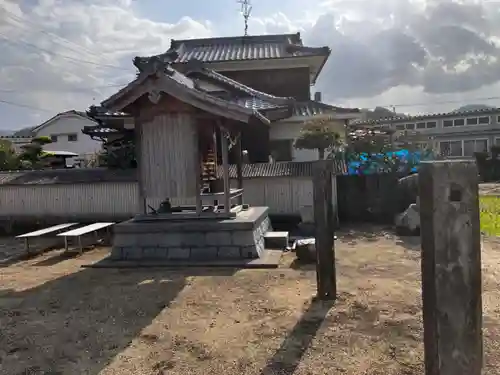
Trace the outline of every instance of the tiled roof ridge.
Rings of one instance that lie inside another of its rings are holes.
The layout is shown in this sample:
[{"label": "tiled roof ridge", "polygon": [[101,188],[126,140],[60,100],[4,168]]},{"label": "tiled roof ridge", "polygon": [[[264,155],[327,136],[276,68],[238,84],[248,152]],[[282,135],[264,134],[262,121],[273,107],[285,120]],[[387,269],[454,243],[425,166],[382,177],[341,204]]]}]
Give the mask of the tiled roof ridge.
[{"label": "tiled roof ridge", "polygon": [[31,139],[35,137],[33,136],[23,136],[7,135],[3,135],[5,136],[0,136],[0,139]]},{"label": "tiled roof ridge", "polygon": [[360,113],[360,112],[359,108],[349,108],[336,106],[319,101],[311,99],[310,99],[306,101],[297,101],[296,103],[297,105],[301,105],[314,104],[327,109],[331,109],[336,111],[340,111],[350,113]]},{"label": "tiled roof ridge", "polygon": [[471,110],[455,112],[450,112],[436,113],[416,115],[400,116],[386,117],[378,119],[360,121],[356,121],[351,124],[355,125],[361,125],[378,124],[389,121],[410,121],[422,119],[430,119],[436,117],[449,117],[478,114],[487,113],[500,112],[500,108],[488,108]]},{"label": "tiled roof ridge", "polygon": [[247,43],[251,44],[256,43],[277,43],[294,44],[302,46],[302,41],[300,32],[295,33],[283,34],[265,34],[257,35],[220,37],[187,39],[177,40],[172,39],[170,49],[176,49],[182,45],[197,46],[207,46],[219,44],[234,44]]},{"label": "tiled roof ridge", "polygon": [[140,84],[149,77],[154,76],[170,79],[173,85],[179,87],[190,90],[193,97],[206,101],[213,105],[218,105],[230,110],[236,110],[246,114],[254,116],[263,122],[269,125],[270,121],[264,115],[257,110],[245,107],[236,103],[214,96],[196,87],[194,80],[188,77],[184,74],[173,68],[170,62],[163,61],[158,58],[144,60],[136,56],[134,63],[140,72],[139,76],[126,86],[106,100],[101,103],[102,107],[106,107],[105,103],[123,95],[128,92],[134,87]]}]

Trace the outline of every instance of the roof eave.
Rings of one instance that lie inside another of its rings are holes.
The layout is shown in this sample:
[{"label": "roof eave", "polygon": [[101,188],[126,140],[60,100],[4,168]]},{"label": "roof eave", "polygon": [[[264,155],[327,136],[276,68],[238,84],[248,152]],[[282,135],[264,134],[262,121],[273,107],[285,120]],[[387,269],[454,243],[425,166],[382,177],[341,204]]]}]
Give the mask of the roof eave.
[{"label": "roof eave", "polygon": [[325,47],[325,50],[327,50],[327,52],[324,56],[324,58],[315,75],[311,82],[311,85],[315,85],[318,78],[323,69],[331,54],[331,49],[327,47]]}]

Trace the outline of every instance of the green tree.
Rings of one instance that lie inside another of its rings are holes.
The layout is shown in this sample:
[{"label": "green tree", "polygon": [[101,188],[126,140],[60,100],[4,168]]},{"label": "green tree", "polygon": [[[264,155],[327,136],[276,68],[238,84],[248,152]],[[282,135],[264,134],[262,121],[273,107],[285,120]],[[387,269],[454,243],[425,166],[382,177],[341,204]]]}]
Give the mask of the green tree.
[{"label": "green tree", "polygon": [[44,155],[43,146],[52,143],[51,138],[46,136],[42,136],[31,139],[33,140],[30,143],[22,146],[23,150],[19,156],[20,161],[22,166],[27,169],[39,169],[44,167],[43,159]]},{"label": "green tree", "polygon": [[14,150],[12,143],[6,140],[0,140],[0,170],[5,171],[12,170],[16,170],[20,168],[19,160]]},{"label": "green tree", "polygon": [[301,131],[299,136],[294,143],[294,147],[298,149],[318,150],[319,156],[320,159],[324,159],[327,152],[330,153],[334,152],[342,146],[341,138],[339,134],[331,129],[330,125],[330,121],[321,119],[322,120],[315,120],[306,124]]}]

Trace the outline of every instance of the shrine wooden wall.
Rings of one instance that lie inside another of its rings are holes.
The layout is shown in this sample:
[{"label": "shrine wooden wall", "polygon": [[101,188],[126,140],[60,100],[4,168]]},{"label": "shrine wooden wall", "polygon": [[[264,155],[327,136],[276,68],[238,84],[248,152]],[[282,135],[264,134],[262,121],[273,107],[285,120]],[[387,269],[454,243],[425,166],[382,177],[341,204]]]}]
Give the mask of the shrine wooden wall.
[{"label": "shrine wooden wall", "polygon": [[141,187],[144,198],[160,199],[171,198],[185,198],[194,197],[196,192],[196,167],[197,163],[196,156],[197,142],[196,131],[196,119],[189,113],[178,112],[158,114],[154,118],[139,125],[141,127],[139,137],[141,156],[139,160]]}]

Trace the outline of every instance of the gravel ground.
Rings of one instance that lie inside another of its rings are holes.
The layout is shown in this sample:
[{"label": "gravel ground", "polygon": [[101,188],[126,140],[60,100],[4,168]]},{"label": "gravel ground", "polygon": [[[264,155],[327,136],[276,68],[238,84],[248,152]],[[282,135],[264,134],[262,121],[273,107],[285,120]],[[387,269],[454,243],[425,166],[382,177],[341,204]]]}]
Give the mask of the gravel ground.
[{"label": "gravel ground", "polygon": [[[337,257],[339,298],[335,305],[310,302],[315,290],[315,266],[300,266],[295,263],[293,254],[285,254],[280,268],[273,270],[210,270],[196,269],[177,271],[162,269],[131,270],[81,269],[81,265],[101,260],[110,249],[95,249],[75,258],[62,257],[60,251],[54,251],[0,270],[0,373],[8,375],[34,374],[139,375],[232,375],[311,374],[386,375],[423,375],[423,357],[419,251],[418,240],[403,241],[386,233],[354,232],[341,234],[337,246]],[[500,374],[500,284],[500,246],[487,240],[483,245],[485,374]]]}]

